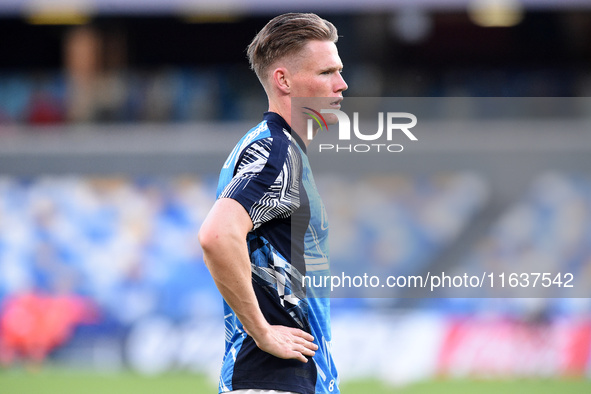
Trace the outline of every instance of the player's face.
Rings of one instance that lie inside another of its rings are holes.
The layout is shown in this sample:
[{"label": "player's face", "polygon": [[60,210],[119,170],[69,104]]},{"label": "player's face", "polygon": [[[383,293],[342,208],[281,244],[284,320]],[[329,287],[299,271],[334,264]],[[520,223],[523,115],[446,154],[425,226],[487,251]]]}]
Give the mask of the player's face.
[{"label": "player's face", "polygon": [[[295,69],[296,72],[292,75],[292,97],[328,98],[322,101],[322,109],[340,109],[340,103],[343,97],[342,92],[348,88],[348,87],[341,74],[343,66],[335,44],[330,41],[320,41],[314,40],[307,43],[303,49],[297,56],[297,65]],[[328,123],[337,123],[336,116],[329,114],[325,118]]]}]

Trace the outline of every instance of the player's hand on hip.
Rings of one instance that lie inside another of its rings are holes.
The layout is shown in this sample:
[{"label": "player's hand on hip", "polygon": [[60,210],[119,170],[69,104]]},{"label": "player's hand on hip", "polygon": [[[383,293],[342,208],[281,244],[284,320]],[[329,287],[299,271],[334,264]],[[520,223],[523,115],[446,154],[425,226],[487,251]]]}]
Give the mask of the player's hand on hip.
[{"label": "player's hand on hip", "polygon": [[300,329],[277,325],[274,325],[264,334],[257,338],[253,338],[260,349],[282,359],[296,359],[305,363],[308,361],[306,357],[313,357],[318,347],[313,341],[314,339],[312,335]]}]

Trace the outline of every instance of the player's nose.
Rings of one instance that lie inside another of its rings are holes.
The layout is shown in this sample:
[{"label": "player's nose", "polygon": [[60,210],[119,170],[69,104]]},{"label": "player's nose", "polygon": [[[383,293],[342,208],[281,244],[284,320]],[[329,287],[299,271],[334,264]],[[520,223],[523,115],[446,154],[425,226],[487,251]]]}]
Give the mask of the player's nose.
[{"label": "player's nose", "polygon": [[338,73],[338,79],[335,87],[336,87],[335,91],[337,92],[341,92],[347,90],[348,88],[348,86],[343,77],[341,73]]}]

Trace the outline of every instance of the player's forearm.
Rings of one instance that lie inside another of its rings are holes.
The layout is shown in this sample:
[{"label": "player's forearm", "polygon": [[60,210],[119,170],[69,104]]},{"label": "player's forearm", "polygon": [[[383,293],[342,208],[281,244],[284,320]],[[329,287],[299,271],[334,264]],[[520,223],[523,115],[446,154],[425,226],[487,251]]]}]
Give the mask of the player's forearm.
[{"label": "player's forearm", "polygon": [[204,260],[218,289],[225,300],[235,313],[249,334],[255,338],[264,334],[269,326],[262,313],[252,286],[250,262],[244,241],[242,241],[243,246],[238,242],[226,238],[212,250],[208,251],[204,250]]},{"label": "player's forearm", "polygon": [[243,325],[253,337],[263,335],[269,326],[260,309],[252,284],[251,266],[245,237],[252,227],[252,221],[242,206],[232,199],[220,199],[214,205],[204,222],[199,233],[199,238],[204,254],[204,260],[220,292],[228,304],[232,308]]},{"label": "player's forearm", "polygon": [[250,262],[245,242],[241,242],[239,238],[227,234],[221,237],[219,233],[212,244],[202,241],[204,253],[204,259],[220,292],[228,304],[236,314],[246,331],[254,340],[257,346],[262,350],[280,358],[289,359],[296,359],[304,363],[308,361],[306,357],[312,357],[318,348],[312,335],[299,329],[276,325],[272,326],[267,322],[260,309],[251,281],[252,276],[250,268]]},{"label": "player's forearm", "polygon": [[234,311],[248,333],[252,337],[259,348],[275,356],[286,359],[296,359],[303,362],[307,362],[307,357],[312,357],[317,347],[311,334],[299,329],[278,325],[271,326],[266,320],[259,306],[252,283],[251,263],[246,242],[246,235],[254,228],[250,217],[243,207],[237,201],[227,198],[217,200],[200,229],[198,237],[204,253],[204,259],[219,290],[228,304]]}]

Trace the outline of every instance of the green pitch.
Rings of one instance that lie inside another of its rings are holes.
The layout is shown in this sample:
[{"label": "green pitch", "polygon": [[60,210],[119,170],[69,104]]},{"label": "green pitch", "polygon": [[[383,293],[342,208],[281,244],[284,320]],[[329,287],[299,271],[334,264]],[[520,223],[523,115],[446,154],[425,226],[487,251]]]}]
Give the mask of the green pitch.
[{"label": "green pitch", "polygon": [[572,394],[591,394],[591,381],[587,380],[512,380],[502,381],[480,380],[442,380],[417,383],[408,386],[398,387],[392,387],[378,381],[367,381],[353,382],[340,386],[343,394],[468,394],[500,394],[561,394],[565,393]]},{"label": "green pitch", "polygon": [[[34,372],[14,369],[0,371],[0,394],[107,394],[193,394],[217,393],[216,384],[203,376],[189,373],[172,373],[150,377],[138,375],[130,372],[110,374],[106,373],[82,372],[57,369],[46,369]],[[558,393],[581,394],[591,393],[591,380],[532,380],[498,381],[448,380],[424,382],[402,387],[393,387],[372,379],[342,384],[341,388],[342,394],[460,394],[467,393],[490,394],[554,394]]]}]

